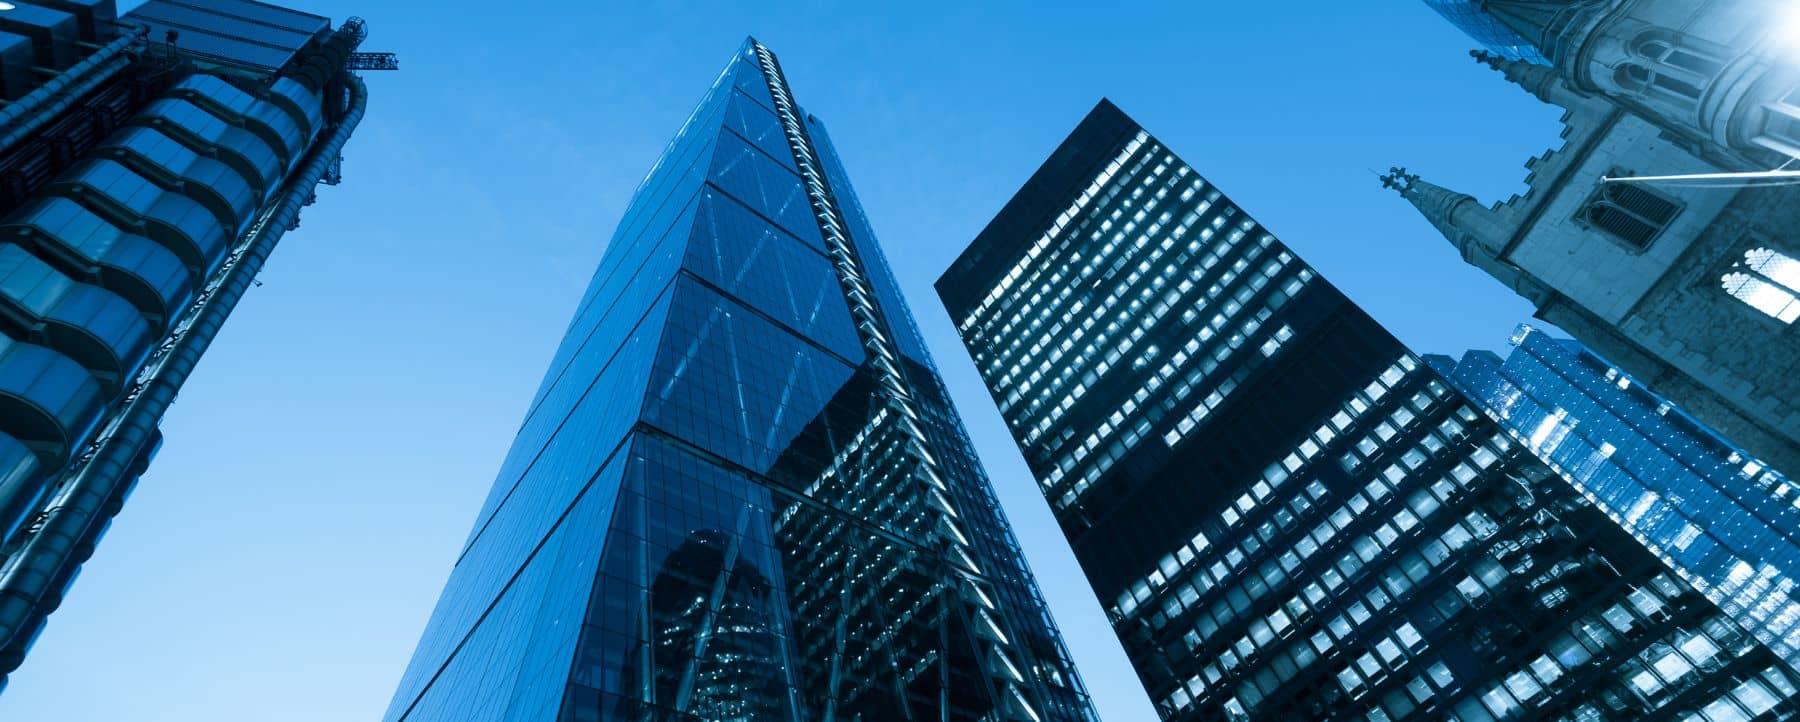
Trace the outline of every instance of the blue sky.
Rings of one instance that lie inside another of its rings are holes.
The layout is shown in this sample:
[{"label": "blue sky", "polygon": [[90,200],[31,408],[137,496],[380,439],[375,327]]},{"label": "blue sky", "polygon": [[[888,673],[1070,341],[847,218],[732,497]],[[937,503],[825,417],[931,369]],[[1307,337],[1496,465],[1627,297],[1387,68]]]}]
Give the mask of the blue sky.
[{"label": "blue sky", "polygon": [[1100,96],[1111,98],[1420,352],[1497,348],[1531,309],[1474,268],[1369,173],[1396,163],[1489,202],[1523,190],[1523,161],[1558,143],[1558,114],[1465,57],[1471,43],[1416,0],[1134,3],[912,3],[885,9],[821,3],[645,3],[298,0],[303,10],[369,19],[369,49],[400,52],[404,71],[370,75],[371,111],[346,152],[345,185],[325,189],[276,252],[165,420],[166,446],[0,701],[0,718],[57,722],[374,720],[381,714],[576,302],[631,191],[744,36],[753,33],[779,54],[800,103],[827,123],[1105,720],[1152,719],[1154,714],[931,290],[931,283]]}]

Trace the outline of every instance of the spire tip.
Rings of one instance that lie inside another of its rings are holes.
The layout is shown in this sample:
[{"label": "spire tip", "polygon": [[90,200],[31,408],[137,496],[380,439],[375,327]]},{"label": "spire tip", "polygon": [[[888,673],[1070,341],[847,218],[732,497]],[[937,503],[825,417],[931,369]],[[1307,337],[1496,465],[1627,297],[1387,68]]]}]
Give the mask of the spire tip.
[{"label": "spire tip", "polygon": [[1403,196],[1406,196],[1420,179],[1420,175],[1408,173],[1404,167],[1391,167],[1386,175],[1381,175],[1380,178],[1383,188],[1395,190]]}]

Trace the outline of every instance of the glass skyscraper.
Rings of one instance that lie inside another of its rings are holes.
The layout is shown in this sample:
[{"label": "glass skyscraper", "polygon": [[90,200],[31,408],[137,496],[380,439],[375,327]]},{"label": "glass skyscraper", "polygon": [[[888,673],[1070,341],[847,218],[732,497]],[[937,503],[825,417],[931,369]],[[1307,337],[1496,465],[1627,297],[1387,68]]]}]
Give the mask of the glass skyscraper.
[{"label": "glass skyscraper", "polygon": [[385,718],[391,722],[498,720],[1093,720],[1084,692],[822,125],[796,105],[774,55],[751,39],[731,60],[633,197],[531,407]]},{"label": "glass skyscraper", "polygon": [[1055,151],[937,283],[944,302],[1149,694],[1165,719],[1368,719],[1372,720],[1645,719],[1767,720],[1800,714],[1795,675],[1774,653],[1676,574],[1197,173],[1111,104],[1103,101]]},{"label": "glass skyscraper", "polygon": [[1490,52],[1504,58],[1523,61],[1547,66],[1551,63],[1536,46],[1484,9],[1480,0],[1423,0],[1426,4]]},{"label": "glass skyscraper", "polygon": [[320,183],[337,184],[340,152],[363,115],[367,93],[349,63],[366,30],[358,18],[334,28],[328,18],[248,0],[149,0],[120,20],[113,0],[22,0],[0,4],[0,224],[0,677],[16,669],[161,444],[160,419],[239,299]]},{"label": "glass skyscraper", "polygon": [[1577,342],[1553,337],[1524,325],[1511,337],[1515,348],[1504,360],[1489,352],[1470,351],[1457,361],[1438,356],[1431,360],[1514,437],[1568,477],[1587,498],[1791,664],[1800,664],[1800,603],[1795,600],[1795,581],[1800,578],[1800,487],[1710,431]]}]

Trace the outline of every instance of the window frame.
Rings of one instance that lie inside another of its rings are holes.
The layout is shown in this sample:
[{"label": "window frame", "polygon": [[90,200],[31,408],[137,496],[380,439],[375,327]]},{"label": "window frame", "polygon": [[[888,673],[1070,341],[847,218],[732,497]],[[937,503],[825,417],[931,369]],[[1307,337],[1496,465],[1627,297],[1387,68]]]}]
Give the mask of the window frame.
[{"label": "window frame", "polygon": [[[1608,183],[1601,180],[1577,208],[1572,219],[1579,226],[1597,233],[1633,255],[1640,255],[1649,251],[1680,218],[1687,208],[1682,199],[1651,189],[1639,184]],[[1615,232],[1605,225],[1590,218],[1589,213],[1603,203],[1615,212],[1624,214],[1634,220],[1654,229],[1640,244]],[[1609,191],[1616,193],[1641,193],[1654,200],[1666,203],[1670,208],[1667,218],[1659,224],[1629,207],[1622,201],[1610,195]],[[1636,174],[1621,168],[1613,167],[1603,177],[1613,178],[1628,177]]]},{"label": "window frame", "polygon": [[[1800,256],[1790,252],[1769,238],[1753,233],[1742,242],[1734,246],[1730,254],[1725,257],[1713,275],[1717,280],[1717,288],[1739,308],[1752,312],[1753,316],[1767,323],[1775,324],[1778,329],[1791,332],[1800,326],[1800,289],[1757,269],[1750,264],[1750,255],[1758,251],[1767,251],[1777,256],[1800,264]],[[1730,278],[1739,275],[1746,276],[1751,280],[1772,287],[1790,298],[1787,305],[1777,312],[1771,312],[1755,305],[1733,288]],[[1794,317],[1785,319],[1777,314],[1791,311]]]}]

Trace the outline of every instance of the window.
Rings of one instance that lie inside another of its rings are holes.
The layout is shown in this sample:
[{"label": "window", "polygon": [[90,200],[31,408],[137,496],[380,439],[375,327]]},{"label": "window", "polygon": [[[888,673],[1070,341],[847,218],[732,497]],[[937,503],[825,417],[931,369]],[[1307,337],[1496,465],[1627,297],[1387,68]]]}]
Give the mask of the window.
[{"label": "window", "polygon": [[1712,78],[1722,69],[1723,63],[1715,57],[1678,39],[1659,32],[1645,34],[1636,47],[1637,54],[1666,68],[1689,74],[1702,81]]},{"label": "window", "polygon": [[1758,143],[1777,151],[1791,156],[1800,152],[1795,146],[1800,146],[1800,89],[1797,89],[1778,102],[1766,104],[1763,133],[1753,140]]},{"label": "window", "polygon": [[1658,96],[1685,104],[1697,101],[1702,92],[1700,87],[1673,74],[1652,71],[1644,66],[1633,63],[1627,63],[1619,66],[1615,71],[1614,80],[1622,88],[1637,94]]},{"label": "window", "polygon": [[1720,279],[1725,291],[1742,302],[1784,323],[1791,324],[1800,318],[1800,261],[1768,248],[1755,248],[1745,252],[1743,259]]},{"label": "window", "polygon": [[[1576,221],[1597,229],[1623,242],[1632,250],[1643,251],[1680,211],[1680,205],[1640,184],[1620,182],[1603,183],[1577,214]],[[1614,177],[1628,175],[1623,171],[1615,169],[1607,175]]]},{"label": "window", "polygon": [[1614,80],[1622,89],[1642,95],[1657,97],[1686,106],[1696,103],[1703,93],[1703,87],[1710,83],[1723,67],[1723,62],[1706,52],[1687,45],[1682,39],[1654,32],[1638,40],[1633,49],[1639,61],[1620,64],[1614,71]]},{"label": "window", "polygon": [[1656,74],[1651,82],[1653,88],[1666,94],[1674,95],[1687,100],[1697,100],[1701,94],[1701,88],[1693,84],[1670,75],[1664,74]]}]

